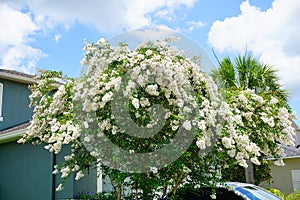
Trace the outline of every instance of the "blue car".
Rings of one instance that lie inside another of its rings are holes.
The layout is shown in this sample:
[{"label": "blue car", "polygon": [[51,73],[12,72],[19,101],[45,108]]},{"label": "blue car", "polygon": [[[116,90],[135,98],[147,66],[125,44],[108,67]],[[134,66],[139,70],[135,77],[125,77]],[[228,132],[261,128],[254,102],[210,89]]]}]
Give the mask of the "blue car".
[{"label": "blue car", "polygon": [[[207,187],[199,188],[194,190],[190,190],[180,189],[176,194],[176,200],[211,200],[215,199],[220,200],[283,200],[270,192],[262,188],[252,184],[236,182],[226,182],[225,184],[221,184],[217,186],[216,193],[213,192],[215,188]],[[172,194],[173,193],[169,193],[168,195],[163,198],[163,200],[169,200]]]}]

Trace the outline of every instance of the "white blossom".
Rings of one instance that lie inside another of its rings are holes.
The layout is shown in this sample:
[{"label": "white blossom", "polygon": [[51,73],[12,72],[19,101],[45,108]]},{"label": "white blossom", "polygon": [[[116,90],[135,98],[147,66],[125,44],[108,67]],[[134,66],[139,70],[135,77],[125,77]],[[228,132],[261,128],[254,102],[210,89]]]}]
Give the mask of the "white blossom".
[{"label": "white blossom", "polygon": [[201,149],[205,149],[206,147],[206,141],[203,139],[199,139],[196,141],[196,145]]},{"label": "white blossom", "polygon": [[147,93],[154,96],[158,96],[159,94],[158,89],[158,85],[156,84],[154,85],[148,85],[145,90],[146,90]]},{"label": "white blossom", "polygon": [[132,100],[132,104],[137,110],[139,108],[140,104],[139,105],[139,100],[137,98],[133,98]]},{"label": "white blossom", "polygon": [[187,130],[191,130],[192,128],[191,121],[186,121],[183,123],[183,127]]},{"label": "white blossom", "polygon": [[77,172],[75,179],[75,180],[79,180],[84,177],[84,173],[82,171],[78,171],[80,172]]},{"label": "white blossom", "polygon": [[64,186],[61,184],[60,183],[56,189],[56,191],[60,191],[63,190]]},{"label": "white blossom", "polygon": [[276,104],[278,103],[278,99],[274,97],[272,97],[270,101],[270,103],[271,105]]},{"label": "white blossom", "polygon": [[150,167],[150,171],[155,174],[159,173],[158,172],[158,169],[155,167]]},{"label": "white blossom", "polygon": [[285,164],[282,158],[281,158],[273,163],[277,166],[285,166]]}]

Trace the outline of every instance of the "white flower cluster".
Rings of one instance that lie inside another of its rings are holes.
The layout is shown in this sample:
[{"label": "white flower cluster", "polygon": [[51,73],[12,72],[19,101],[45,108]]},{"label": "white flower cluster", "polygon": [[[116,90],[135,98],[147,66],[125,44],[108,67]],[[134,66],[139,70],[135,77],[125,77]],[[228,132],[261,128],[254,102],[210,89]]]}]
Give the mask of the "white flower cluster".
[{"label": "white flower cluster", "polygon": [[[48,85],[47,80],[39,80],[36,86],[33,90],[30,96],[31,102],[31,106],[34,106],[34,113],[32,117],[31,123],[26,133],[22,138],[17,141],[20,143],[25,143],[25,142],[38,139],[38,143],[45,142],[46,144],[44,148],[56,154],[60,153],[63,145],[71,144],[72,148],[76,148],[77,142],[80,136],[80,129],[78,124],[76,124],[72,115],[73,105],[71,95],[73,87],[73,82],[71,81],[65,84],[61,84],[58,88],[52,85]],[[84,176],[83,172],[78,170],[80,170],[80,166],[76,164],[73,152],[72,154],[65,156],[65,160],[71,164],[60,169],[56,164],[53,174],[61,173],[61,178],[66,178],[72,173],[77,173],[76,180],[78,180]],[[58,191],[63,189],[63,184],[60,184],[57,188]],[[48,92],[41,92],[46,88]]]},{"label": "white flower cluster", "polygon": [[238,164],[244,167],[248,167],[246,160],[250,159],[252,163],[259,165],[260,163],[258,157],[262,155],[267,156],[284,156],[284,151],[277,143],[289,145],[294,145],[293,137],[295,133],[292,124],[292,120],[295,119],[295,113],[290,112],[282,105],[278,99],[267,93],[262,96],[255,94],[253,90],[247,90],[243,91],[237,91],[231,95],[230,99],[231,105],[227,108],[226,117],[226,121],[234,123],[227,123],[225,134],[221,139],[221,143],[227,150],[229,156],[236,159]]},{"label": "white flower cluster", "polygon": [[[197,144],[202,150],[211,145],[211,141],[214,136],[213,130],[217,124],[216,117],[220,111],[218,107],[219,99],[217,92],[217,87],[210,77],[201,71],[198,65],[189,59],[184,57],[178,49],[170,46],[165,42],[144,43],[131,52],[127,45],[122,44],[115,48],[110,46],[108,42],[103,39],[96,44],[87,44],[86,49],[88,55],[82,62],[89,67],[86,74],[75,86],[75,95],[73,100],[83,102],[83,110],[88,113],[104,108],[109,102],[113,100],[115,93],[122,92],[124,97],[128,97],[136,111],[135,116],[140,119],[144,119],[153,103],[149,100],[158,97],[165,98],[170,106],[174,106],[181,111],[177,120],[171,119],[174,114],[169,110],[165,116],[166,121],[170,119],[172,132],[178,130],[181,122],[185,130],[191,130],[194,128],[199,131]],[[117,134],[123,130],[119,128],[113,129],[114,115],[98,117],[100,132],[107,131]],[[147,94],[141,96],[136,93],[138,87],[142,88]],[[147,124],[147,128],[152,128],[156,124],[151,121]],[[110,126],[103,129],[103,121],[109,122]],[[85,121],[93,121],[94,119],[86,117]],[[127,79],[123,80],[124,76],[129,76]]]},{"label": "white flower cluster", "polygon": [[[61,85],[53,95],[48,95],[41,96],[40,104],[35,106],[34,110],[34,114],[30,125],[27,132],[24,137],[19,140],[20,143],[24,142],[30,138],[37,137],[41,142],[45,142],[48,144],[44,147],[51,152],[58,153],[60,152],[63,144],[68,144],[77,140],[80,135],[79,130],[79,126],[71,119],[63,116],[69,116],[73,107],[72,102],[70,102],[66,89],[68,90],[72,87],[72,83],[67,83],[66,85]],[[35,98],[42,93],[38,90],[32,92],[31,98]],[[66,120],[61,120],[63,118]]]}]

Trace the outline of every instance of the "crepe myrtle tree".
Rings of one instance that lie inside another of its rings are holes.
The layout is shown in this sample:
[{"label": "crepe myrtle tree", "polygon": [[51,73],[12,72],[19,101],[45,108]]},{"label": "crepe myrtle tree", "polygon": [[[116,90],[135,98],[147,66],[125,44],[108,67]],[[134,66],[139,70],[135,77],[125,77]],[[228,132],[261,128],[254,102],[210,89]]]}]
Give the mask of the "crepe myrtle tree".
[{"label": "crepe myrtle tree", "polygon": [[[246,168],[248,159],[259,166],[259,157],[263,155],[278,158],[284,153],[276,141],[291,144],[293,132],[290,121],[294,116],[281,100],[268,93],[258,95],[252,90],[244,90],[228,92],[227,103],[220,98],[216,85],[208,75],[202,71],[198,62],[169,44],[169,40],[173,42],[177,38],[171,38],[161,41],[143,43],[131,51],[127,44],[122,43],[113,48],[103,37],[96,43],[87,42],[85,48],[86,54],[81,63],[87,68],[79,79],[64,78],[60,72],[45,71],[36,76],[37,83],[32,86],[31,105],[35,109],[28,132],[18,141],[22,143],[31,142],[35,144],[46,143],[45,148],[56,154],[60,153],[63,145],[71,145],[72,150],[62,163],[54,166],[53,174],[60,174],[62,182],[56,190],[62,190],[67,179],[74,173],[76,181],[82,178],[89,168],[100,166],[104,174],[110,177],[114,189],[105,194],[118,199],[152,199],[172,191],[172,199],[176,198],[176,191],[179,186],[194,189],[203,186],[214,186],[222,181],[220,172],[224,166],[230,167],[236,163]],[[258,134],[254,136],[246,127],[256,127]],[[52,87],[56,82],[65,82],[58,87]]]},{"label": "crepe myrtle tree", "polygon": [[[252,141],[259,145],[262,149],[264,145],[264,140],[260,140],[266,136],[266,132],[279,136],[276,137],[285,137],[285,132],[290,132],[291,135],[294,130],[291,127],[291,121],[297,117],[293,114],[288,104],[288,93],[279,83],[279,78],[277,74],[277,70],[268,64],[261,63],[249,53],[246,52],[244,55],[238,55],[233,61],[228,57],[225,58],[219,63],[220,67],[213,71],[212,76],[219,87],[219,91],[224,94],[224,98],[231,107],[238,112],[242,112],[241,125],[238,129],[247,132]],[[258,170],[254,171],[253,170],[253,166],[249,159],[245,171],[246,181],[252,183],[258,183],[271,176],[265,177],[264,175],[260,175],[260,172],[267,174],[266,171],[270,170],[270,162],[264,162],[264,164],[258,167],[254,167]],[[279,118],[283,115],[288,115],[288,112],[292,114],[288,122],[284,122]],[[284,141],[274,140],[278,143],[293,145],[292,143],[285,143]],[[254,175],[255,171],[257,176],[261,178],[261,180],[255,180]],[[281,125],[284,123],[288,123],[289,128]],[[261,157],[260,162],[267,156],[264,152],[264,156]],[[269,104],[265,111],[263,107],[268,104]],[[238,180],[244,180],[242,175]],[[282,123],[277,124],[278,120]],[[278,114],[277,117],[273,114]],[[277,145],[273,144],[274,148]],[[257,141],[256,138],[261,141]]]}]

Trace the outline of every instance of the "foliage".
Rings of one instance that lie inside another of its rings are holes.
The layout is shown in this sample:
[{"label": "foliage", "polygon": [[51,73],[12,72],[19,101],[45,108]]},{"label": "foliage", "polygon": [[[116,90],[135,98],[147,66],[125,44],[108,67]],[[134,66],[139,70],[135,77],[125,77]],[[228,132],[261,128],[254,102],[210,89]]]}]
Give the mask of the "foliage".
[{"label": "foliage", "polygon": [[287,194],[283,193],[279,190],[274,188],[269,188],[268,190],[271,192],[284,200],[299,200],[300,198],[300,191],[298,190],[293,193]]},{"label": "foliage", "polygon": [[[90,167],[100,165],[103,172],[109,176],[113,185],[115,197],[119,199],[151,199],[172,190],[175,195],[178,186],[193,188],[204,186],[212,186],[221,181],[220,170],[230,167],[235,164],[246,167],[246,160],[250,159],[254,164],[259,164],[261,155],[279,158],[283,152],[276,142],[291,143],[293,131],[290,120],[294,117],[293,113],[285,107],[285,101],[275,97],[270,93],[255,94],[253,89],[226,91],[226,99],[229,104],[221,100],[216,86],[210,77],[199,69],[199,66],[174,47],[165,42],[148,42],[131,51],[125,43],[113,48],[105,39],[100,39],[97,44],[86,43],[86,55],[82,63],[88,66],[87,71],[79,80],[67,79],[59,73],[46,71],[37,76],[37,84],[32,86],[31,102],[34,107],[34,113],[29,130],[19,142],[47,143],[45,148],[54,153],[59,153],[63,145],[71,145],[72,153],[65,157],[65,162],[55,166],[54,174],[60,173],[63,181],[56,190],[61,190],[68,177],[75,173],[78,181]],[[153,158],[148,157],[161,149],[166,149],[163,154]],[[54,87],[60,79],[66,83]],[[252,135],[254,129],[257,134]],[[109,145],[110,140],[114,145]]]},{"label": "foliage", "polygon": [[[263,182],[267,182],[270,181],[271,177],[272,177],[270,167],[273,163],[274,162],[264,159],[266,158],[260,157],[259,156],[260,165],[254,165],[254,171],[255,181],[255,185],[258,185]],[[229,170],[228,168],[223,170],[222,171],[222,179],[225,181],[242,182],[246,182],[245,172],[245,168],[239,165],[236,165],[232,164]]]},{"label": "foliage", "polygon": [[102,194],[103,193],[95,194],[91,194],[88,192],[84,193],[86,192],[81,192],[77,194],[74,194],[73,198],[72,199],[89,200],[110,200],[115,199],[115,195],[116,196],[114,193],[110,193]]}]

